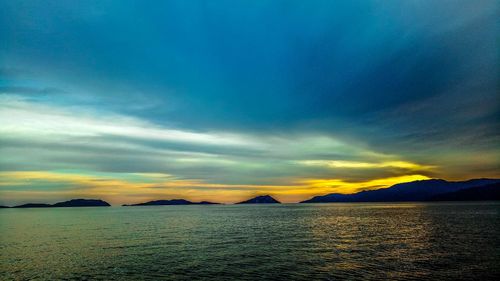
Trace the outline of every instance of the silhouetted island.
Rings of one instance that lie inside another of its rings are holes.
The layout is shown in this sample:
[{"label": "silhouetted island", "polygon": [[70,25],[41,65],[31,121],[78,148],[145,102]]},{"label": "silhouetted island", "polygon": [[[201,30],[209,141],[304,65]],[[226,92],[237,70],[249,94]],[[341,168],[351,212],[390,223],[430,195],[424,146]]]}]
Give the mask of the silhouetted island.
[{"label": "silhouetted island", "polygon": [[[352,194],[340,194],[336,193],[320,196],[316,196],[311,199],[300,202],[303,203],[319,203],[342,202],[392,202],[415,201],[434,201],[435,196],[443,194],[451,193],[470,188],[476,188],[492,184],[500,183],[500,179],[474,179],[466,181],[452,182],[440,179],[430,179],[397,184],[387,188],[360,192]],[[485,200],[496,200],[494,199],[482,199]]]},{"label": "silhouetted island", "polygon": [[263,196],[258,196],[248,200],[237,203],[235,204],[271,204],[269,203],[277,204],[281,203],[269,195],[265,195]]},{"label": "silhouetted island", "polygon": [[94,207],[101,206],[105,207],[110,206],[110,204],[102,200],[88,199],[73,199],[71,200],[57,203],[51,206],[54,207]]},{"label": "silhouetted island", "polygon": [[51,204],[37,203],[26,203],[28,204],[24,204],[12,207],[13,208],[43,208],[52,207],[52,205]]},{"label": "silhouetted island", "polygon": [[468,188],[453,192],[446,193],[434,196],[429,201],[481,201],[500,200],[500,183],[493,184],[482,186]]},{"label": "silhouetted island", "polygon": [[65,207],[107,207],[111,205],[102,200],[94,199],[73,199],[68,201],[60,202],[54,204],[32,203],[25,204],[12,207],[13,208],[42,208]]},{"label": "silhouetted island", "polygon": [[150,206],[169,205],[209,205],[220,204],[218,203],[211,202],[205,201],[197,202],[193,202],[183,199],[174,199],[170,200],[158,200],[135,204],[125,204],[121,206]]},{"label": "silhouetted island", "polygon": [[0,205],[0,208],[11,208],[7,206],[4,206]]},{"label": "silhouetted island", "polygon": [[195,204],[204,205],[215,205],[213,204],[217,205],[221,203],[210,202],[208,201],[202,201]]}]

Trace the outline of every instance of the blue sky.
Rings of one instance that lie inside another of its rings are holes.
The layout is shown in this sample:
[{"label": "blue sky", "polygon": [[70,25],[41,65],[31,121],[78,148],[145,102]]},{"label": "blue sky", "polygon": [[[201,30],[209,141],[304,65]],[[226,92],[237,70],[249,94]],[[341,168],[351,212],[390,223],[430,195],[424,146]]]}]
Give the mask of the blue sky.
[{"label": "blue sky", "polygon": [[270,193],[285,201],[296,201],[316,194],[378,188],[400,181],[437,177],[456,180],[474,177],[500,177],[499,119],[498,1],[434,1],[0,1],[0,174],[0,203],[25,202],[35,199],[50,201],[78,196],[102,197],[113,202],[134,202],[147,199],[179,197],[230,202],[258,194]]}]

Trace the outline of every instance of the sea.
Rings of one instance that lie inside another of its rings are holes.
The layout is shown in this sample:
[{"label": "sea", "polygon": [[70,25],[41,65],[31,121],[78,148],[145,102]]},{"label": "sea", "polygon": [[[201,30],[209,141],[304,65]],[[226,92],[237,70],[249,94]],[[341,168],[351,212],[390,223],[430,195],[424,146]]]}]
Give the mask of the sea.
[{"label": "sea", "polygon": [[6,280],[496,280],[500,280],[500,202],[437,203],[363,203],[285,204],[112,207],[0,209],[0,280]]}]

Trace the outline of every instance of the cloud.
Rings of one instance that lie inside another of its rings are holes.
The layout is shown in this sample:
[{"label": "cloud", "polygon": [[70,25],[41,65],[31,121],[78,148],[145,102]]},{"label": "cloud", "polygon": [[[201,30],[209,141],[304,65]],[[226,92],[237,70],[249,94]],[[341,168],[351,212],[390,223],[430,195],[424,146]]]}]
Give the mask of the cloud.
[{"label": "cloud", "polygon": [[[199,189],[184,186],[168,196],[184,196],[200,192],[207,196],[225,185],[233,187],[217,194],[228,201],[275,186],[275,192],[285,192],[287,187],[320,192],[327,191],[298,182],[309,179],[322,181],[367,182],[391,178],[405,181],[405,176],[440,177],[457,180],[473,177],[498,177],[500,161],[500,107],[498,93],[497,0],[484,0],[479,3],[463,0],[436,3],[431,1],[374,1],[361,2],[303,1],[267,2],[208,2],[203,4],[174,2],[150,3],[88,1],[68,4],[57,2],[49,4],[27,1],[20,9],[17,2],[0,1],[0,152],[0,172],[50,172],[66,170],[87,175],[110,173],[108,179],[122,180],[135,173],[170,175],[178,181],[188,181]],[[50,192],[71,192],[73,185],[40,180],[29,183]],[[354,186],[345,185],[337,190],[355,190]],[[23,185],[23,195],[26,199],[29,186]]]},{"label": "cloud", "polygon": [[[97,111],[83,107],[69,109],[51,104],[36,103],[14,95],[4,95],[1,99],[0,108],[1,134],[0,138],[2,157],[0,165],[3,174],[2,189],[13,196],[19,192],[39,192],[43,190],[56,194],[58,189],[65,195],[70,189],[75,194],[102,196],[104,191],[117,197],[111,201],[129,200],[126,194],[131,190],[142,196],[156,194],[200,197],[193,192],[198,191],[205,195],[221,196],[229,203],[260,192],[271,192],[282,196],[283,200],[301,199],[316,192],[327,192],[325,186],[321,189],[300,183],[306,179],[327,179],[335,176],[339,181],[362,180],[368,181],[385,176],[392,177],[422,172],[429,167],[399,160],[395,155],[381,154],[356,145],[345,143],[330,136],[314,134],[264,135],[245,134],[233,132],[197,132],[169,128],[140,119],[104,111]],[[331,159],[333,155],[344,160],[306,160],[315,157]],[[359,173],[367,168],[374,169],[376,173]],[[327,166],[325,170],[314,166]],[[367,159],[376,162],[360,162]]]},{"label": "cloud", "polygon": [[410,170],[428,170],[434,168],[433,166],[426,166],[404,161],[392,161],[380,162],[376,163],[364,162],[329,160],[302,160],[297,163],[309,166],[324,166],[332,168],[343,168],[362,169],[385,168],[394,168]]},{"label": "cloud", "polygon": [[13,96],[8,96],[1,99],[0,119],[3,123],[0,132],[7,133],[11,135],[36,135],[49,137],[53,136],[64,137],[92,137],[106,135],[142,139],[187,143],[194,143],[204,145],[227,146],[251,146],[251,142],[234,135],[223,134],[199,133],[180,130],[161,128],[151,123],[142,121],[134,118],[110,114],[96,118],[85,112],[80,112],[76,109],[72,112],[59,108],[26,102]]}]

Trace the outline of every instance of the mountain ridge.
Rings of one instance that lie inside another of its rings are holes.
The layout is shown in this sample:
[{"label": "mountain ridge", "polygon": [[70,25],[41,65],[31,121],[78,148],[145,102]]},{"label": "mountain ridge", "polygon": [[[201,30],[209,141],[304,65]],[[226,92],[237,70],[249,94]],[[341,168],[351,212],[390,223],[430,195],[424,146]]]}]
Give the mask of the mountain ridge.
[{"label": "mountain ridge", "polygon": [[499,183],[500,179],[494,179],[480,178],[478,179],[472,179],[464,181],[448,181],[441,179],[436,179],[422,180],[403,183],[399,183],[387,188],[363,191],[351,194],[347,194],[333,193],[324,195],[316,196],[310,199],[303,201],[299,203],[319,203],[342,202],[391,202],[414,201],[428,201],[434,196],[447,193],[454,192],[464,189]]},{"label": "mountain ridge", "polygon": [[28,203],[11,207],[3,206],[6,208],[50,208],[73,207],[107,207],[112,206],[105,201],[98,199],[71,199],[71,200],[59,202],[53,204],[39,203]]},{"label": "mountain ridge", "polygon": [[474,187],[468,188],[453,192],[445,193],[434,196],[429,199],[429,201],[483,201],[500,200],[500,183],[495,183],[491,184]]},{"label": "mountain ridge", "polygon": [[194,202],[183,199],[172,199],[168,200],[155,200],[142,203],[132,204],[124,204],[121,206],[128,206],[126,207],[135,206],[155,206],[176,205],[214,205],[219,204],[221,203],[207,202],[209,201]]},{"label": "mountain ridge", "polygon": [[257,196],[253,198],[240,202],[234,204],[281,204],[281,202],[280,202],[269,195],[264,195],[260,196]]}]

